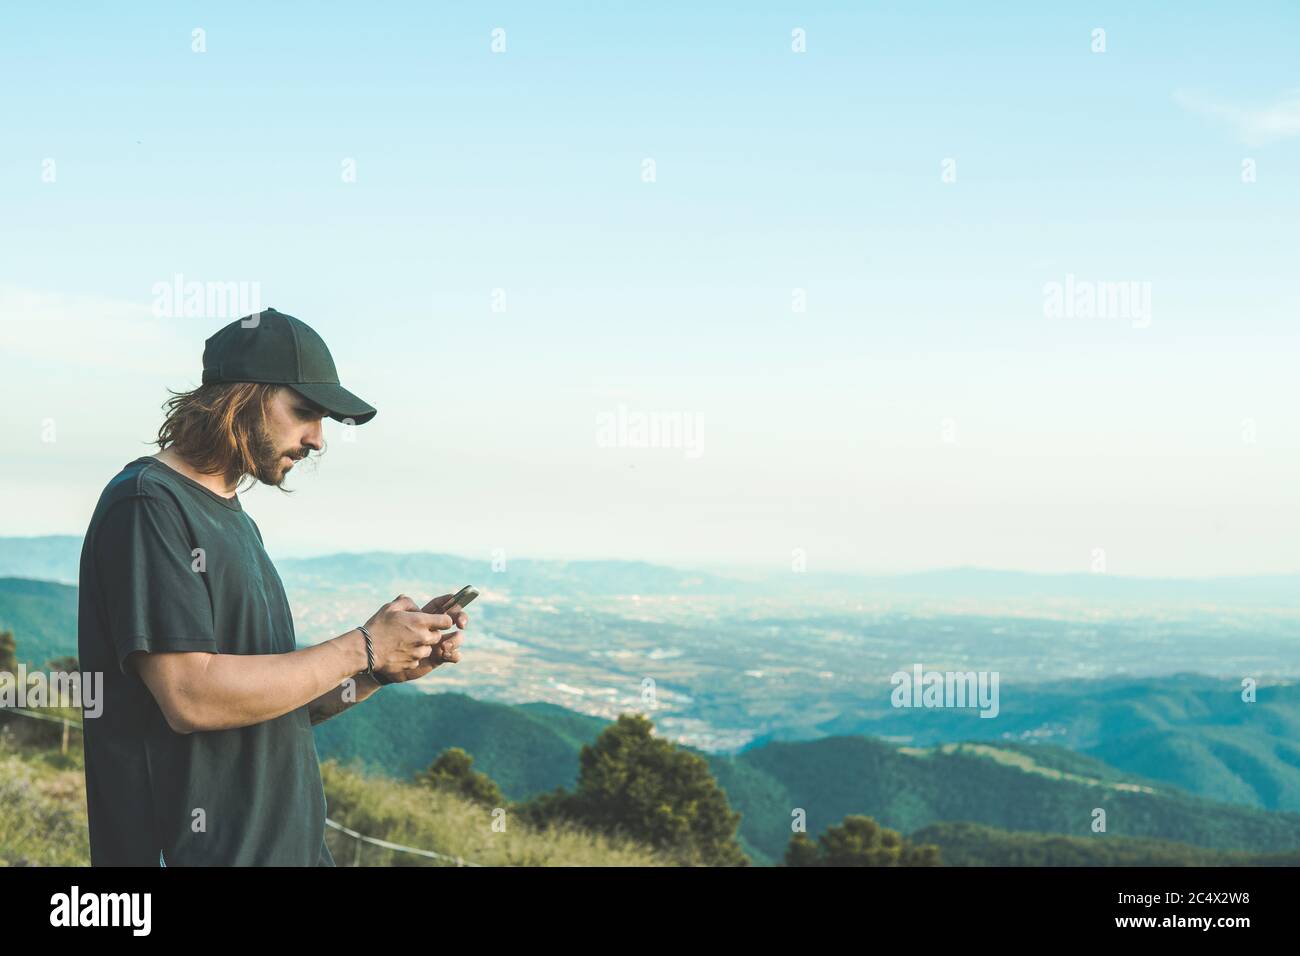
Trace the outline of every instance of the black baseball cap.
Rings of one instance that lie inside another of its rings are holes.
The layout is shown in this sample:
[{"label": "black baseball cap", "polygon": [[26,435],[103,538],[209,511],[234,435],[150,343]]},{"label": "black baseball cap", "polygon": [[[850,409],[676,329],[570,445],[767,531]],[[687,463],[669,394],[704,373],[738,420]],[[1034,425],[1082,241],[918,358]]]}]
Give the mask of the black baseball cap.
[{"label": "black baseball cap", "polygon": [[247,382],[287,385],[325,410],[329,417],[338,421],[350,420],[359,426],[375,416],[376,409],[340,385],[334,361],[322,338],[305,323],[294,317],[269,308],[230,323],[206,340],[203,356],[202,383]]}]

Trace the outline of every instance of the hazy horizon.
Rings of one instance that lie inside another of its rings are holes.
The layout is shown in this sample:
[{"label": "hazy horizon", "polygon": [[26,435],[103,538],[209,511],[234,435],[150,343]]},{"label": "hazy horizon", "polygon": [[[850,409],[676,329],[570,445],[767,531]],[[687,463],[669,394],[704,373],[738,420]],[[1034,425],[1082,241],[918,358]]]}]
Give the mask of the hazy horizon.
[{"label": "hazy horizon", "polygon": [[[955,565],[896,570],[861,570],[838,568],[815,569],[804,572],[813,578],[823,575],[835,577],[889,579],[965,572],[993,575],[1022,575],[1041,578],[1077,577],[1082,578],[1096,576],[1132,582],[1177,582],[1250,580],[1300,577],[1300,569],[1262,574],[1216,574],[1183,576],[1131,575],[1104,572],[1038,571],[1020,568]],[[518,554],[509,559],[542,562],[576,562],[643,563],[674,570],[703,572],[721,576],[730,574],[776,576],[791,573],[790,569],[779,569],[757,564],[714,562],[651,561],[642,558],[611,555],[562,556],[554,554]],[[305,552],[269,552],[274,560],[298,561],[332,557],[378,555],[447,557],[470,562],[478,561],[491,562],[493,556],[450,550],[370,548],[364,550],[348,549]],[[0,542],[28,539],[69,538],[81,541],[84,535],[71,533],[19,535],[0,533]]]}]

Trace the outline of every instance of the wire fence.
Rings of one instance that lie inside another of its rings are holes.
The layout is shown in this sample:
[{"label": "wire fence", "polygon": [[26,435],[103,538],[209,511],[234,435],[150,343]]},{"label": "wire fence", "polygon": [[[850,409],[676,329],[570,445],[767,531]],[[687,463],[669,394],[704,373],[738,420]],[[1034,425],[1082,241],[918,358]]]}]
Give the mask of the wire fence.
[{"label": "wire fence", "polygon": [[419,849],[364,835],[327,818],[325,824],[356,840],[356,854],[353,865],[360,865],[361,846],[368,844],[399,852],[403,852],[428,858],[447,861],[459,866],[481,867],[483,864],[468,861],[458,856],[451,856],[434,851]]},{"label": "wire fence", "polygon": [[[356,841],[356,849],[353,862],[354,866],[360,866],[361,850],[364,845],[369,844],[389,850],[447,862],[458,866],[481,867],[485,864],[473,862],[460,857],[408,846],[366,835],[345,826],[327,817],[325,821],[326,825]],[[10,714],[32,719],[61,724],[63,729],[62,735],[61,752],[67,754],[70,730],[74,728],[79,731],[83,730],[82,723],[65,716],[58,716],[35,713],[24,709],[0,706],[0,714]]]},{"label": "wire fence", "polygon": [[23,709],[0,706],[0,713],[13,714],[27,718],[62,724],[62,730],[61,753],[66,754],[68,749],[70,732],[74,727],[78,731],[82,730],[81,722],[73,720],[67,717],[34,713]]}]

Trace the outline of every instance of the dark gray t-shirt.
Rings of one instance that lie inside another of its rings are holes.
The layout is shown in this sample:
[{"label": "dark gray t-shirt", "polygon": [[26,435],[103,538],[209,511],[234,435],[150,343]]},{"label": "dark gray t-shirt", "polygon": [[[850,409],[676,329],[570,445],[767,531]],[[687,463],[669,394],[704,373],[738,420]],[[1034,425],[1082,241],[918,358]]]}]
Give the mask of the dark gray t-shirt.
[{"label": "dark gray t-shirt", "polygon": [[127,464],[103,490],[84,539],[80,565],[79,660],[81,670],[103,674],[102,713],[85,719],[84,740],[91,864],[158,866],[160,850],[168,866],[202,865],[335,865],[324,840],[326,804],[307,705],[259,725],[179,735],[168,726],[159,706],[126,657],[134,652],[204,651],[223,654],[280,654],[297,650],[291,611],[280,579],[263,546],[259,530],[237,497],[224,498],[148,455]]}]

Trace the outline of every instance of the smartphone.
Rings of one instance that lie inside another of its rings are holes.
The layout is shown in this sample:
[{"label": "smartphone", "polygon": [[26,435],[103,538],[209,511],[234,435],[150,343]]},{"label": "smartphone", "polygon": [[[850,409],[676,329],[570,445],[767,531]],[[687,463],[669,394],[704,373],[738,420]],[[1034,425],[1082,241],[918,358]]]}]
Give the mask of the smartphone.
[{"label": "smartphone", "polygon": [[440,608],[439,613],[446,613],[453,607],[458,605],[462,610],[479,595],[478,589],[471,585],[467,585],[451,597],[450,601],[446,603]]}]

